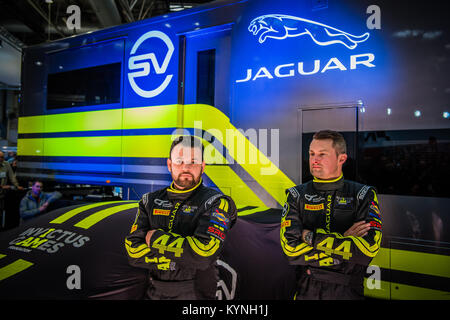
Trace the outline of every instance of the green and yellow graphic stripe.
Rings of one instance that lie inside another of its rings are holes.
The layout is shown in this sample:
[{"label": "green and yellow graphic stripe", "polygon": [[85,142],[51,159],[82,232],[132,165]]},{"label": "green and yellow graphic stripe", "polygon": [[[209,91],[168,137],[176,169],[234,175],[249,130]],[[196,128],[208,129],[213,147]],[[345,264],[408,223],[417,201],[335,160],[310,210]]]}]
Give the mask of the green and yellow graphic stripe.
[{"label": "green and yellow graphic stripe", "polygon": [[[201,121],[202,129],[212,134],[222,145],[226,146],[231,157],[245,169],[249,175],[253,178],[283,207],[284,193],[285,189],[289,188],[295,185],[280,169],[255,146],[238,130],[232,125],[228,117],[219,110],[213,107],[206,105],[196,104],[194,105],[186,105],[184,109],[184,125],[188,128],[195,128],[195,122]],[[251,161],[246,161],[246,155],[253,155],[257,160],[256,164]],[[241,143],[233,143],[237,141]]]},{"label": "green and yellow graphic stripe", "polygon": [[[1,268],[0,269],[0,281],[1,281],[10,277],[18,273],[27,269],[33,265],[35,264],[33,263],[22,259],[18,259],[13,262]],[[2,254],[0,254],[0,259],[6,257],[6,255]]]},{"label": "green and yellow graphic stripe", "polygon": [[209,243],[205,244],[204,244],[200,241],[194,237],[189,236],[185,238],[187,239],[190,246],[195,253],[203,257],[207,257],[212,255],[216,253],[220,246],[220,241],[214,237],[210,237],[210,239]]},{"label": "green and yellow graphic stripe", "polygon": [[[286,255],[290,257],[294,257],[302,255],[314,249],[313,247],[304,242],[301,243],[295,247],[289,246],[288,241],[285,236],[286,227],[284,226],[280,228],[280,236],[281,246],[283,251]],[[285,220],[286,220],[284,216],[281,221],[281,225],[284,225]]]},{"label": "green and yellow graphic stripe", "polygon": [[60,224],[65,222],[78,214],[93,208],[111,204],[122,204],[125,202],[123,201],[112,201],[108,202],[102,202],[86,205],[81,206],[71,210],[52,220],[50,223],[55,224]]},{"label": "green and yellow graphic stripe", "polygon": [[228,205],[229,207],[228,201],[222,198],[223,199],[220,199],[219,209],[223,210],[224,212],[228,212]]},{"label": "green and yellow graphic stripe", "polygon": [[[255,181],[261,185],[276,202],[283,206],[284,190],[295,184],[280,170],[243,134],[231,124],[229,118],[216,108],[206,105],[195,104],[193,105],[172,105],[93,111],[25,117],[19,117],[19,134],[32,134],[112,130],[169,128],[195,128],[196,124],[201,123],[201,129],[214,135],[217,140],[228,149],[229,154]],[[173,138],[170,134],[157,135],[90,136],[84,137],[54,137],[22,138],[18,139],[18,154],[25,156],[53,156],[78,157],[82,156],[97,157],[135,157],[166,158]],[[226,165],[219,165],[208,169],[208,175],[219,188],[223,188],[225,194],[229,194],[228,190],[232,190],[232,197],[236,196],[246,204],[254,206],[265,206],[264,202],[247,186],[245,182]],[[247,159],[249,155],[255,155],[257,161],[253,163]],[[226,159],[219,155],[220,164],[227,164]],[[233,184],[222,185],[227,179],[233,179]],[[152,148],[143,148],[146,144]]]},{"label": "green and yellow graphic stripe", "polygon": [[413,251],[409,251],[394,249],[390,249],[391,267],[392,269],[404,271],[431,275],[436,276],[450,278],[450,256]]},{"label": "green and yellow graphic stripe", "polygon": [[135,258],[140,258],[149,253],[151,249],[145,244],[142,244],[136,247],[132,247],[132,242],[126,239],[125,240],[125,247],[127,252],[130,257]]},{"label": "green and yellow graphic stripe", "polygon": [[73,226],[81,228],[86,229],[87,229],[106,218],[118,212],[138,207],[139,204],[137,202],[135,203],[130,203],[116,206],[99,211],[87,217],[76,224]]},{"label": "green and yellow graphic stripe", "polygon": [[[450,256],[407,250],[392,249],[382,247],[369,265],[374,265],[386,270],[394,270],[404,272],[410,277],[431,276],[446,278],[450,278],[448,271],[448,267],[450,264]],[[392,282],[381,280],[381,289],[370,289],[365,286],[365,295],[375,298],[390,299],[416,299],[425,300],[429,299],[450,300],[450,292],[407,284],[398,283],[394,277]]]}]

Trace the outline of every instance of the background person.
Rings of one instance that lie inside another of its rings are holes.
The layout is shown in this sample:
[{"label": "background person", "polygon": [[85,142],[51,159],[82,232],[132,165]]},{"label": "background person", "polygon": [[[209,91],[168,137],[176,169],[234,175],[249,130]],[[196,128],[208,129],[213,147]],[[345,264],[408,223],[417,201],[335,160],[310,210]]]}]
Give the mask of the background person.
[{"label": "background person", "polygon": [[11,190],[17,189],[20,190],[24,190],[24,188],[20,186],[17,180],[14,172],[9,162],[5,161],[5,157],[4,153],[0,150],[0,207],[1,225],[3,228],[3,221],[5,220],[5,216],[7,210],[5,202],[8,197],[7,193]]},{"label": "background person", "polygon": [[0,151],[0,185],[2,190],[14,188],[21,190],[25,189],[24,188],[20,186],[13,171],[11,167],[11,164],[7,161],[5,161],[5,157],[4,153]]},{"label": "background person", "polygon": [[22,220],[26,220],[46,212],[49,204],[58,199],[63,195],[57,191],[50,193],[43,192],[43,183],[40,181],[34,181],[30,191],[23,197],[20,203],[20,216]]},{"label": "background person", "polygon": [[281,246],[290,264],[298,266],[298,277],[296,299],[362,299],[364,294],[364,277],[368,265],[380,248],[381,238],[381,220],[375,188],[343,179],[342,167],[347,158],[345,141],[342,135],[334,131],[326,130],[315,133],[309,149],[309,164],[313,180],[287,190],[287,199],[283,209],[280,233]]}]

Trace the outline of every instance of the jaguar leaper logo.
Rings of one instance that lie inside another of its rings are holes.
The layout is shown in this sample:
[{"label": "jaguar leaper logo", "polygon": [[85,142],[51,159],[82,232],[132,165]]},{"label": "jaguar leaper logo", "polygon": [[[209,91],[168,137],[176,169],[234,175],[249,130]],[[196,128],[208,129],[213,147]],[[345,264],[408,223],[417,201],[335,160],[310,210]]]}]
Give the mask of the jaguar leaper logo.
[{"label": "jaguar leaper logo", "polygon": [[335,44],[340,44],[352,50],[356,48],[359,43],[364,42],[368,39],[370,34],[367,32],[361,35],[354,35],[336,28],[314,21],[294,16],[279,14],[266,14],[258,17],[252,20],[248,28],[249,32],[258,37],[258,41],[262,44],[269,38],[281,40],[291,37],[309,36],[317,45],[324,46]]}]

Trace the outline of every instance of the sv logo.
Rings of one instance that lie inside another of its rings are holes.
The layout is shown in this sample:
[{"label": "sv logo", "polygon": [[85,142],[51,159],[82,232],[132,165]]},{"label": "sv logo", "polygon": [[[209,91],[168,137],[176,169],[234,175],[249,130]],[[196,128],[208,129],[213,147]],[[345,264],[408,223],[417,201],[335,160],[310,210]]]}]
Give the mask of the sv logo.
[{"label": "sv logo", "polygon": [[[168,36],[162,32],[154,30],[144,34],[136,41],[131,50],[128,65],[129,70],[138,70],[133,72],[128,72],[128,78],[131,86],[138,95],[145,98],[151,98],[157,96],[165,90],[173,77],[173,74],[167,75],[164,80],[156,89],[150,90],[144,90],[137,85],[135,78],[146,77],[150,74],[152,64],[156,74],[165,74],[174,51],[174,45]],[[161,65],[160,65],[154,52],[133,56],[142,43],[149,38],[158,38],[164,42],[168,49],[165,57]]]}]

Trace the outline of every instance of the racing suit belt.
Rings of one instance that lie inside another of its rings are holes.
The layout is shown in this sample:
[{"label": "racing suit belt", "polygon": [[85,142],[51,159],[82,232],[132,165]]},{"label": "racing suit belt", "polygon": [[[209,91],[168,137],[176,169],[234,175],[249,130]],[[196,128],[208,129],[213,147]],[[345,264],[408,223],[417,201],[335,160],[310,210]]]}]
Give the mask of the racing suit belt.
[{"label": "racing suit belt", "polygon": [[194,292],[194,288],[195,282],[194,280],[176,281],[161,281],[153,279],[151,281],[152,284],[158,292],[168,295],[173,295],[174,293],[193,292]]},{"label": "racing suit belt", "polygon": [[[362,282],[358,277],[343,274],[323,269],[324,268],[313,268],[309,267],[308,270],[312,273],[309,276],[316,280],[331,283],[352,287],[360,287]],[[307,275],[307,273],[304,274]]]}]

